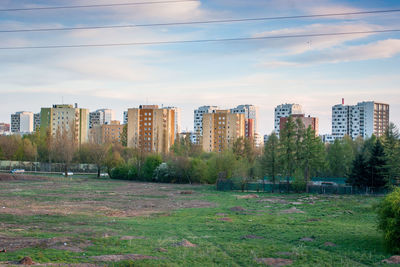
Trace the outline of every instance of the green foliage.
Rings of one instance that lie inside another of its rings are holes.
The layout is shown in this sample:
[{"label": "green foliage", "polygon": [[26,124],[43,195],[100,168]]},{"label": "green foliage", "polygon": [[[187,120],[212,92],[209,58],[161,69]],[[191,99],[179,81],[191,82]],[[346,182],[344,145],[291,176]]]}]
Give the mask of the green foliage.
[{"label": "green foliage", "polygon": [[359,153],[354,160],[352,164],[352,171],[348,179],[347,178],[347,183],[348,183],[354,186],[361,187],[365,186],[368,182],[367,164],[363,153]]},{"label": "green foliage", "polygon": [[127,147],[127,130],[128,124],[125,124],[123,127],[123,129],[120,137],[121,143],[123,147]]},{"label": "green foliage", "polygon": [[294,192],[298,193],[301,192],[305,192],[306,190],[307,183],[304,177],[304,173],[302,169],[296,169],[294,173],[294,180],[292,183],[292,187],[294,191]]},{"label": "green foliage", "polygon": [[368,181],[367,186],[372,187],[377,187],[379,188],[385,186],[387,183],[386,178],[387,176],[386,159],[383,146],[380,140],[381,139],[377,139],[372,149],[370,158],[367,163],[367,173]]},{"label": "green foliage", "polygon": [[145,160],[143,167],[141,170],[142,171],[141,176],[142,179],[146,181],[152,181],[153,179],[153,175],[156,168],[162,163],[162,159],[160,155],[149,155]]},{"label": "green foliage", "polygon": [[400,188],[396,188],[393,192],[387,195],[378,206],[377,210],[379,223],[378,224],[378,228],[383,231],[384,235],[384,239],[387,250],[392,253],[400,253]]},{"label": "green foliage", "polygon": [[118,166],[111,169],[110,176],[110,178],[114,179],[118,179],[127,180],[129,179],[129,172],[130,168],[129,165],[125,164],[122,164]]},{"label": "green foliage", "polygon": [[[260,177],[268,176],[273,184],[273,185],[275,185],[277,177],[280,172],[281,165],[279,160],[280,156],[279,152],[279,147],[280,143],[278,138],[274,132],[272,132],[268,138],[264,148],[264,153],[261,159],[261,166],[263,175]],[[274,186],[271,188],[273,188],[274,191]]]}]

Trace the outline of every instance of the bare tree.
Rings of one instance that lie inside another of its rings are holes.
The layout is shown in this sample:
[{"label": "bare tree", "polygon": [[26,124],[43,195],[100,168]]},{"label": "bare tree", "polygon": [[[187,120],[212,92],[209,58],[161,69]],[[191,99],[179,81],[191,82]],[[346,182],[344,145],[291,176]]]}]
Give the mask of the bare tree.
[{"label": "bare tree", "polygon": [[68,170],[73,159],[74,155],[77,150],[78,144],[75,134],[75,127],[67,125],[61,129],[59,127],[55,136],[51,141],[51,154],[53,159],[63,164],[64,166],[64,170],[65,176],[68,176]]}]

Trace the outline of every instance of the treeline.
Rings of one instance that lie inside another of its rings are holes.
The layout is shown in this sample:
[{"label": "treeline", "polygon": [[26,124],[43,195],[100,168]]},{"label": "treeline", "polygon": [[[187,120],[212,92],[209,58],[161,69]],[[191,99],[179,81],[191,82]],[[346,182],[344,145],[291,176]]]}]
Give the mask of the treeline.
[{"label": "treeline", "polygon": [[120,144],[102,144],[89,143],[78,146],[73,137],[75,133],[59,132],[54,136],[48,134],[43,136],[38,133],[21,137],[17,136],[0,136],[0,159],[7,160],[51,162],[63,163],[67,174],[70,163],[92,163],[97,165],[99,176],[101,171],[108,172],[111,178],[120,179],[174,183],[215,183],[219,178],[236,180],[236,182],[244,184],[250,181],[262,180],[265,176],[272,184],[284,181],[294,189],[300,191],[306,190],[306,185],[312,177],[340,177],[347,178],[348,183],[360,187],[381,187],[393,184],[400,178],[400,145],[398,129],[391,123],[383,137],[377,138],[373,136],[365,141],[361,138],[354,140],[348,137],[336,141],[332,144],[324,144],[311,128],[305,129],[300,120],[294,120],[290,117],[281,132],[279,138],[272,132],[263,148],[255,148],[250,140],[243,138],[238,139],[222,153],[207,153],[202,151],[200,146],[191,143],[188,137],[177,139],[170,152],[164,155],[144,153],[132,148],[128,148]]}]

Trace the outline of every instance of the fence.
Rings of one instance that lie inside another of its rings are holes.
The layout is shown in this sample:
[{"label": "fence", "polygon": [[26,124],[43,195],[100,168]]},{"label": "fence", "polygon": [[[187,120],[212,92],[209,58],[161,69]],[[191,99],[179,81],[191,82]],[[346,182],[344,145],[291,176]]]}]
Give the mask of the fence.
[{"label": "fence", "polygon": [[[216,186],[218,191],[236,191],[251,192],[280,193],[295,192],[297,191],[294,185],[289,182],[289,186],[286,182],[281,182],[274,184],[265,181],[253,182],[241,182],[236,180],[226,179],[218,179]],[[374,194],[378,195],[381,194],[385,194],[389,192],[389,190],[385,188],[381,188],[363,187],[364,188],[349,186],[342,184],[332,185],[318,184],[316,185],[308,185],[308,192],[315,194]]]},{"label": "fence", "polygon": [[[10,171],[13,169],[24,169],[25,171],[38,172],[64,172],[64,165],[60,163],[33,162],[13,161],[0,161],[0,171]],[[97,166],[94,164],[70,164],[68,171],[79,173],[97,173]]]}]

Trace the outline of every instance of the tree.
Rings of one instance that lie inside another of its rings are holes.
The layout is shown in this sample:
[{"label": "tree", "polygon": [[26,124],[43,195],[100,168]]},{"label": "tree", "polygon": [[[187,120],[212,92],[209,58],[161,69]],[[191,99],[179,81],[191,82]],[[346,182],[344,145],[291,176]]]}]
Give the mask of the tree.
[{"label": "tree", "polygon": [[51,152],[52,158],[64,165],[64,171],[66,178],[68,175],[68,170],[71,163],[73,159],[74,155],[77,150],[78,146],[75,134],[75,127],[70,125],[66,125],[63,129],[58,129],[55,137],[52,141],[51,148]]},{"label": "tree", "polygon": [[19,141],[20,137],[14,136],[0,136],[0,146],[2,151],[3,157],[7,160],[13,160],[16,153],[18,149],[19,145]]},{"label": "tree", "polygon": [[255,153],[254,149],[253,144],[249,138],[241,137],[235,140],[232,145],[232,151],[238,160],[239,158],[243,158],[247,159],[250,162],[254,162],[256,154]]},{"label": "tree", "polygon": [[366,170],[367,168],[367,164],[365,158],[364,153],[358,153],[353,161],[352,166],[352,170],[347,180],[347,183],[351,184],[351,185],[359,187],[363,187],[367,185],[368,183],[368,177],[367,179],[368,174]]},{"label": "tree", "polygon": [[107,152],[109,149],[109,145],[103,144],[91,143],[87,143],[89,144],[82,145],[80,150],[84,150],[83,151],[87,150],[88,154],[87,155],[87,160],[83,162],[87,162],[95,164],[97,168],[97,177],[100,177],[101,169],[106,163],[107,156]]},{"label": "tree", "polygon": [[[269,176],[271,181],[273,185],[272,190],[272,192],[274,192],[276,181],[277,175],[278,175],[280,171],[279,152],[279,140],[275,133],[276,132],[272,132],[268,138],[268,139],[264,147],[264,152],[263,156],[261,160],[261,164],[263,172],[266,176]],[[263,179],[263,185],[264,183],[264,177]]]},{"label": "tree", "polygon": [[283,127],[280,133],[280,160],[283,172],[285,174],[287,181],[287,192],[289,192],[290,186],[290,179],[293,175],[295,169],[296,151],[296,125],[293,120],[292,116],[289,116],[287,122]]},{"label": "tree", "polygon": [[387,166],[386,159],[383,146],[380,140],[381,139],[377,139],[373,148],[371,152],[371,156],[367,163],[367,169],[368,181],[367,186],[371,187],[375,187],[379,188],[385,186],[387,183],[386,176],[387,178]]},{"label": "tree", "polygon": [[330,175],[336,177],[349,177],[352,169],[352,165],[354,158],[354,151],[355,151],[353,142],[349,136],[345,136],[342,140],[336,139],[333,144],[329,145],[327,151],[327,159],[329,170]]},{"label": "tree", "polygon": [[125,124],[123,127],[123,128],[120,138],[122,146],[127,147],[128,140],[127,139],[127,130],[128,124]]},{"label": "tree", "polygon": [[383,137],[382,136],[382,141],[386,158],[387,179],[389,183],[391,183],[400,177],[400,141],[399,139],[400,135],[398,130],[394,124],[390,123]]},{"label": "tree", "polygon": [[304,176],[304,182],[306,186],[307,192],[308,194],[308,188],[307,184],[310,180],[312,174],[314,174],[324,166],[325,151],[324,146],[320,138],[315,136],[315,131],[310,127],[308,127],[305,133],[304,137],[302,141],[302,151],[300,152],[301,158],[299,162],[301,167],[304,171],[303,178]]},{"label": "tree", "polygon": [[145,160],[142,170],[142,178],[147,181],[151,181],[153,178],[154,170],[162,163],[162,159],[160,155],[156,154],[154,155],[149,155]]},{"label": "tree", "polygon": [[295,122],[295,157],[296,165],[298,166],[301,164],[303,155],[303,141],[305,134],[305,128],[304,124],[301,119],[302,118],[297,118]]}]

